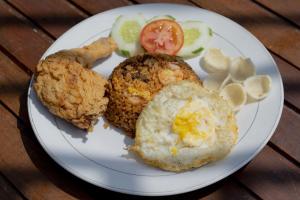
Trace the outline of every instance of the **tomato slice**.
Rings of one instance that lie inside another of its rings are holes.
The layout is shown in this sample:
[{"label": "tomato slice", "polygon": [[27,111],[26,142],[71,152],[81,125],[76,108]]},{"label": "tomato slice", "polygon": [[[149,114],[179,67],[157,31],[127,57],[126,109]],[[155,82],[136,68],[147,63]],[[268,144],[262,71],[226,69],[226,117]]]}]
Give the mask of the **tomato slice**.
[{"label": "tomato slice", "polygon": [[175,55],[180,49],[183,45],[184,39],[184,35],[182,30],[179,24],[174,21],[174,20],[163,19],[161,20],[157,20],[150,23],[145,26],[142,31],[140,36],[140,40],[141,44],[147,51],[147,52],[154,53],[163,53],[171,55]]}]

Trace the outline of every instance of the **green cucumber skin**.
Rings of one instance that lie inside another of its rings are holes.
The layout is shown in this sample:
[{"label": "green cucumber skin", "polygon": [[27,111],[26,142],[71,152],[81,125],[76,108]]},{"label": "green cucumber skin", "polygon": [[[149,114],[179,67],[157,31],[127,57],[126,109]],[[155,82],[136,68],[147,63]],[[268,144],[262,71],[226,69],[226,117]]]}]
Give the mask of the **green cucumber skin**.
[{"label": "green cucumber skin", "polygon": [[172,20],[176,20],[176,18],[170,15],[164,15],[166,16],[172,19]]},{"label": "green cucumber skin", "polygon": [[204,49],[205,48],[201,47],[191,52],[194,54],[198,54],[201,53]]},{"label": "green cucumber skin", "polygon": [[184,59],[185,60],[194,58],[198,56],[205,51],[205,48],[203,47],[201,47],[191,52],[192,54],[184,56],[178,56]]},{"label": "green cucumber skin", "polygon": [[211,28],[209,26],[209,36],[213,36],[213,32]]},{"label": "green cucumber skin", "polygon": [[[184,56],[182,56],[183,59],[187,59],[192,58],[197,56],[205,50],[204,46],[199,48],[191,52],[192,54]],[[122,56],[126,57],[130,57],[131,56],[129,51],[128,50],[120,49],[116,51],[118,52],[117,53]],[[211,28],[209,26],[208,32],[209,36],[213,37],[213,32]],[[176,20],[176,18],[170,15],[163,15],[173,20]],[[121,15],[117,17],[115,21],[117,21],[123,16]],[[148,20],[149,21],[154,18],[158,16],[156,16]],[[110,31],[110,36],[112,35]],[[194,20],[189,20],[192,21]]]},{"label": "green cucumber skin", "polygon": [[130,57],[130,52],[126,50],[119,50],[120,54],[126,57]]},{"label": "green cucumber skin", "polygon": [[[176,18],[170,15],[162,15],[164,16],[155,16],[147,20],[147,23],[151,23],[151,22],[156,20],[160,20],[161,19],[158,17],[166,17],[166,19],[171,18],[168,20],[174,20],[175,22]],[[163,19],[165,18],[160,18],[162,19]]]},{"label": "green cucumber skin", "polygon": [[[190,47],[183,45],[186,49],[184,51],[180,51],[179,57],[180,56],[184,59],[190,59],[195,57],[198,56],[204,52],[207,47],[209,41],[213,36],[213,31],[208,25],[201,21],[197,20],[188,20],[183,22],[182,22],[181,26],[185,28],[182,29],[187,29],[194,28],[192,27],[198,28],[198,25],[196,24],[195,25],[191,24],[188,23],[199,23],[200,30],[199,28],[199,31],[205,36],[199,36],[201,37],[205,37],[206,39],[204,40],[196,46],[194,47],[196,48],[189,49]],[[204,24],[204,26],[200,25],[203,24]],[[204,44],[201,44],[202,43]]]},{"label": "green cucumber skin", "polygon": [[[118,48],[115,52],[120,56],[125,57],[129,57],[134,55],[140,51],[140,47],[137,43],[139,42],[139,37],[140,33],[139,33],[146,22],[144,17],[141,15],[137,14],[136,17],[134,17],[123,15],[119,15],[116,19],[113,25],[111,30],[110,35],[116,42],[118,46]],[[127,27],[128,23],[128,22],[135,23],[138,31],[134,31],[134,33],[136,32],[139,34],[134,34],[130,31],[132,30],[131,25]],[[130,42],[126,37],[127,35],[130,40],[131,38]],[[127,33],[127,32],[130,32],[129,36]]]}]

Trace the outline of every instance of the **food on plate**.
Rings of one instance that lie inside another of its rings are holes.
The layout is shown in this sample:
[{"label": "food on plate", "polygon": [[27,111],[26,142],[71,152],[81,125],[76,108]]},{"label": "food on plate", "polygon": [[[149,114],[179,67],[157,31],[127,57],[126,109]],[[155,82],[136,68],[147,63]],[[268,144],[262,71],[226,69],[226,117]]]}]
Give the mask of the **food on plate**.
[{"label": "food on plate", "polygon": [[174,17],[169,15],[165,15],[155,16],[147,20],[140,14],[134,15],[122,15],[118,17],[113,25],[111,33],[112,38],[115,40],[118,46],[118,53],[126,57],[134,56],[141,53],[145,50],[149,53],[162,53],[170,55],[176,55],[185,58],[190,58],[199,55],[207,46],[213,34],[213,30],[204,23],[199,21],[189,21],[177,23]]},{"label": "food on plate", "polygon": [[205,23],[198,21],[188,21],[180,23],[182,30],[183,28],[184,36],[184,43],[182,47],[177,54],[179,56],[187,58],[194,57],[200,54],[208,46],[209,42],[212,37],[212,30]]},{"label": "food on plate", "polygon": [[243,105],[247,102],[247,96],[246,92],[244,88],[241,84],[237,83],[231,83],[227,85],[220,91],[220,95],[225,98],[224,99],[228,100],[229,104],[232,106],[234,111],[236,111],[240,110]]},{"label": "food on plate", "polygon": [[199,78],[188,64],[178,57],[165,55],[166,54],[145,54],[129,58],[117,66],[113,71],[109,79],[107,94],[109,101],[105,115],[106,118],[109,122],[117,127],[121,128],[130,136],[134,138],[136,121],[140,113],[144,107],[153,97],[158,91],[166,85],[183,80],[191,80],[200,83]]},{"label": "food on plate", "polygon": [[236,57],[229,58],[228,56],[224,55],[220,49],[213,48],[208,50],[205,56],[200,60],[200,64],[203,70],[207,72],[208,76],[205,77],[203,81],[203,87],[209,90],[219,91],[222,96],[229,101],[230,105],[233,106],[234,110],[236,111],[240,110],[243,105],[248,101],[249,102],[263,99],[267,96],[271,88],[271,78],[266,75],[255,75],[256,73],[255,67],[253,63],[250,58]]},{"label": "food on plate", "polygon": [[176,20],[173,16],[169,15],[162,15],[158,16],[155,16],[150,19],[147,21],[148,23],[154,21],[163,19]]},{"label": "food on plate", "polygon": [[81,48],[75,48],[68,50],[62,50],[63,54],[67,55],[71,55],[67,58],[70,59],[76,59],[78,63],[82,64],[82,66],[87,68],[91,68],[94,62],[100,58],[104,58],[112,54],[112,52],[116,50],[116,44],[112,38],[108,37],[106,38],[101,38],[91,43],[90,45],[84,46]]},{"label": "food on plate", "polygon": [[145,18],[140,14],[136,14],[138,15],[125,15],[127,16],[122,15],[117,18],[112,27],[111,34],[111,36],[117,44],[118,48],[118,53],[126,57],[128,57],[136,55],[143,52],[143,50],[139,42],[140,33],[146,22]]},{"label": "food on plate", "polygon": [[231,60],[229,70],[230,75],[233,82],[241,83],[247,79],[247,78],[255,75],[256,74],[255,67],[250,58],[236,57]]},{"label": "food on plate", "polygon": [[215,74],[211,74],[204,78],[203,83],[203,87],[209,90],[213,90],[216,91],[221,89],[227,84],[231,81],[230,75],[229,75],[225,73],[218,74],[219,73]]},{"label": "food on plate", "polygon": [[208,73],[228,73],[230,62],[230,58],[224,55],[222,51],[220,49],[214,48],[210,48],[212,49],[208,49],[206,53],[202,58],[200,61],[200,64],[203,70]]},{"label": "food on plate", "polygon": [[227,101],[220,97],[218,93],[214,92],[210,92],[199,85],[190,81],[185,80],[177,83],[173,83],[163,88],[143,110],[138,119],[136,126],[136,136],[134,144],[128,149],[135,153],[150,165],[171,171],[180,171],[198,167],[213,161],[221,159],[228,154],[236,142],[238,137],[238,128],[234,113]]},{"label": "food on plate", "polygon": [[36,68],[34,88],[38,97],[44,105],[48,108],[50,112],[70,122],[74,125],[82,129],[92,130],[93,126],[97,121],[98,117],[105,111],[108,102],[108,98],[104,96],[107,80],[99,74],[87,68],[91,66],[94,61],[100,58],[108,56],[115,50],[116,46],[114,42],[109,38],[101,38],[86,47],[67,50],[63,50],[48,56],[43,60],[40,61]]},{"label": "food on plate", "polygon": [[254,100],[260,100],[268,96],[269,93],[271,89],[272,81],[269,75],[258,75],[247,78],[244,82],[244,86],[248,96]]},{"label": "food on plate", "polygon": [[149,23],[144,27],[141,33],[140,38],[140,42],[147,52],[152,53],[162,53],[170,55],[175,55],[179,51],[183,44],[184,38],[183,32],[180,26],[176,21],[167,19],[162,19],[160,20],[156,20]]}]

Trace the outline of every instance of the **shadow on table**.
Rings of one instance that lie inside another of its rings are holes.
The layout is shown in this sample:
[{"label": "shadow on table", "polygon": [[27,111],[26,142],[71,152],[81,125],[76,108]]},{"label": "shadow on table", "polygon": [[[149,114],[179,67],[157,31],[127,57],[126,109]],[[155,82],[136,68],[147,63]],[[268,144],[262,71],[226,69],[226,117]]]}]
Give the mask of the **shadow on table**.
[{"label": "shadow on table", "polygon": [[[235,13],[234,12],[226,14],[227,17],[244,25],[251,25],[255,24],[257,26],[268,26],[281,25],[285,22],[277,19],[278,18],[266,17],[265,13],[257,14],[259,13],[255,14],[248,15],[250,14],[246,12],[244,13]],[[83,20],[84,19],[80,16],[73,16],[68,13],[66,15],[60,14],[59,16],[55,16],[43,13],[44,14],[35,14],[30,17],[36,21],[41,21],[46,25],[52,25],[54,24],[58,26],[63,26],[67,25],[70,26],[70,24],[75,24]],[[2,20],[5,24],[5,26],[9,26],[20,25],[24,26],[24,23],[14,17],[12,17],[8,15],[2,15],[1,18]],[[300,20],[300,14],[295,12],[291,12],[293,13],[289,13],[289,18],[294,19],[294,21]]]}]

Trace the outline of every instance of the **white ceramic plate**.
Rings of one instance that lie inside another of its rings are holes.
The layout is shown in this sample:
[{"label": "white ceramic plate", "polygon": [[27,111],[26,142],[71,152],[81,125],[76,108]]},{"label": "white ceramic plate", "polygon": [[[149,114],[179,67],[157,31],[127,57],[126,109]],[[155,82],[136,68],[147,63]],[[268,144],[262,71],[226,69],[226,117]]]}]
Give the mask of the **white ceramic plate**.
[{"label": "white ceramic plate", "polygon": [[[262,101],[245,106],[237,115],[239,130],[239,141],[230,154],[223,160],[209,164],[201,168],[181,173],[173,173],[150,167],[135,159],[133,155],[129,155],[125,147],[133,142],[130,138],[126,137],[121,131],[113,128],[106,129],[102,128],[104,123],[102,117],[94,129],[93,133],[87,134],[49,113],[37,98],[31,82],[28,93],[28,108],[30,120],[34,131],[40,143],[51,157],[64,168],[76,176],[88,182],[107,189],[124,193],[149,196],[178,194],[205,187],[226,177],[239,169],[252,159],[264,146],[273,134],[281,115],[283,104],[283,89],[281,77],[276,65],[270,54],[256,38],[242,27],[234,22],[218,14],[194,7],[171,4],[147,4],[119,8],[101,13],[87,19],[72,28],[59,38],[46,52],[43,57],[63,49],[79,47],[89,43],[103,36],[108,36],[112,24],[117,17],[122,14],[126,15],[136,13],[141,13],[148,19],[154,16],[168,14],[174,16],[178,21],[191,20],[200,20],[206,23],[213,29],[214,36],[210,46],[220,48],[227,54],[233,56],[246,56],[251,58],[257,68],[257,74],[267,74],[271,76],[273,83],[270,95]],[[96,65],[94,70],[108,77],[111,72],[124,58],[120,57],[114,53],[111,57]],[[199,57],[187,61],[201,78],[207,75],[199,67]]]}]

